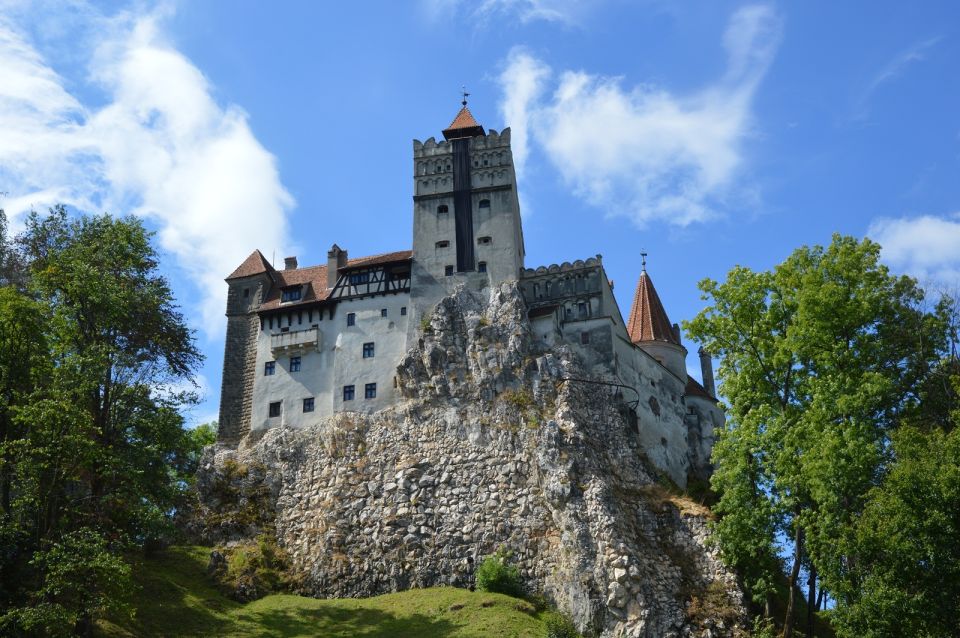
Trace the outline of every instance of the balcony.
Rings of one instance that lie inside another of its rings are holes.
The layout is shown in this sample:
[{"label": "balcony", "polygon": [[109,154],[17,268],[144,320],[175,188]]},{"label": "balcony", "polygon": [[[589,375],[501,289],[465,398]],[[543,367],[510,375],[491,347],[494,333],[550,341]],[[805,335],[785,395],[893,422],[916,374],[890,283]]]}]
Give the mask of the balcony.
[{"label": "balcony", "polygon": [[288,354],[307,351],[312,349],[319,352],[321,335],[318,328],[315,327],[304,330],[287,332],[271,335],[271,350],[275,357],[282,354]]}]

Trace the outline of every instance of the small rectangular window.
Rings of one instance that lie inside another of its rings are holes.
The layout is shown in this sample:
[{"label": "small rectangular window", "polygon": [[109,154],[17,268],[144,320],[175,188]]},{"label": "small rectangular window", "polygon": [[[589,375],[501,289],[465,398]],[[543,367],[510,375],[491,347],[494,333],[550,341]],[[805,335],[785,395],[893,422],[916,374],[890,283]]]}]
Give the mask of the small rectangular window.
[{"label": "small rectangular window", "polygon": [[269,362],[265,362],[264,367],[264,376],[271,376],[275,374],[275,361],[271,361]]},{"label": "small rectangular window", "polygon": [[485,262],[480,262],[479,261],[477,270],[481,273],[486,273],[487,271],[487,263]]},{"label": "small rectangular window", "polygon": [[452,265],[448,265],[446,266],[445,267],[445,276],[452,276],[454,271],[454,267]]},{"label": "small rectangular window", "polygon": [[580,339],[581,344],[589,344],[590,342],[589,333],[587,332],[581,332]]},{"label": "small rectangular window", "polygon": [[375,346],[374,342],[368,342],[363,344],[362,349],[362,354],[363,358],[370,358],[374,357],[374,352]]},{"label": "small rectangular window", "polygon": [[250,290],[249,288],[244,288],[243,291],[243,297],[248,299]]},{"label": "small rectangular window", "polygon": [[487,245],[491,244],[492,240],[493,239],[489,236],[483,236],[478,238],[477,242],[481,245]]},{"label": "small rectangular window", "polygon": [[350,401],[354,399],[355,387],[354,385],[344,385],[343,388],[343,401]]},{"label": "small rectangular window", "polygon": [[407,312],[407,308],[405,307],[401,307],[400,310],[400,315],[402,316],[406,316]]},{"label": "small rectangular window", "polygon": [[270,402],[269,405],[269,417],[272,418],[279,417],[281,414],[281,402]]},{"label": "small rectangular window", "polygon": [[303,413],[314,412],[314,399],[315,398],[312,397],[303,399]]},{"label": "small rectangular window", "polygon": [[588,315],[587,304],[584,302],[578,302],[578,312],[580,318],[586,318]]},{"label": "small rectangular window", "polygon": [[289,372],[299,372],[301,368],[301,356],[291,356],[289,363]]},{"label": "small rectangular window", "polygon": [[376,398],[377,388],[377,383],[366,383],[365,386],[365,398],[368,399]]},{"label": "small rectangular window", "polygon": [[288,302],[300,300],[302,292],[301,286],[291,287],[282,289],[281,298],[281,302]]},{"label": "small rectangular window", "polygon": [[449,247],[450,243],[448,240],[440,240],[442,241],[437,241],[435,244],[435,248],[445,248]]},{"label": "small rectangular window", "polygon": [[479,203],[479,208],[490,208],[490,200],[488,199],[481,199]]},{"label": "small rectangular window", "polygon": [[380,315],[382,317],[387,317],[388,315],[388,309],[382,307]]},{"label": "small rectangular window", "polygon": [[353,326],[355,325],[356,317],[355,313],[348,313],[346,318],[347,320],[347,326]]}]

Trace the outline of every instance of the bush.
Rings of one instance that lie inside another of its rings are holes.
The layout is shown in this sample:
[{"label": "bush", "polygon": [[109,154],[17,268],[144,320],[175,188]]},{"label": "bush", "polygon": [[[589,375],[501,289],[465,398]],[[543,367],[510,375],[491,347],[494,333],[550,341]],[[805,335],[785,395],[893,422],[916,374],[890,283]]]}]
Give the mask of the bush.
[{"label": "bush", "polygon": [[545,624],[547,632],[547,638],[582,638],[573,622],[569,618],[558,612],[550,612],[545,619]]},{"label": "bush", "polygon": [[495,554],[484,559],[480,564],[475,573],[476,588],[480,591],[503,594],[519,598],[523,596],[524,591],[519,572],[516,566],[509,564],[512,553],[501,547]]}]

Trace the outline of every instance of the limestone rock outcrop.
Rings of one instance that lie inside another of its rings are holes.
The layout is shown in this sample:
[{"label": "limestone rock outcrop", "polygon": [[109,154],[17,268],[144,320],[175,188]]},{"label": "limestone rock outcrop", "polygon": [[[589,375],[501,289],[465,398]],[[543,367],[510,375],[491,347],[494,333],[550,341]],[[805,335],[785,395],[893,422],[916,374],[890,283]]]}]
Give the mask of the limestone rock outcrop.
[{"label": "limestone rock outcrop", "polygon": [[[738,583],[706,541],[708,511],[671,494],[646,462],[617,389],[589,376],[573,353],[561,347],[546,351],[531,337],[526,308],[514,283],[479,293],[461,289],[439,302],[419,340],[399,364],[395,381],[406,401],[375,414],[339,413],[305,429],[275,428],[241,442],[239,448],[209,448],[201,465],[199,520],[211,522],[203,531],[209,539],[223,542],[256,532],[255,526],[232,523],[210,487],[235,480],[242,504],[245,490],[268,502],[261,507],[274,518],[276,535],[308,593],[321,597],[354,597],[436,585],[469,586],[476,563],[502,546],[510,550],[529,590],[546,595],[589,636],[740,636],[745,613]],[[250,466],[257,471],[241,473],[236,468]]]}]

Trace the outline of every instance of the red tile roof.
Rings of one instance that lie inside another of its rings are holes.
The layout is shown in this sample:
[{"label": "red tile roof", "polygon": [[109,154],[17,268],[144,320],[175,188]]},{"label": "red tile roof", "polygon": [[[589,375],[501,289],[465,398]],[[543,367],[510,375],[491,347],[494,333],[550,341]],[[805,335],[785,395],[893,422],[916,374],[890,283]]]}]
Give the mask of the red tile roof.
[{"label": "red tile roof", "polygon": [[246,277],[264,273],[270,273],[275,271],[259,250],[256,250],[250,254],[238,268],[233,271],[226,279],[228,281],[233,279]]},{"label": "red tile roof", "polygon": [[[297,302],[283,304],[284,308],[313,302],[326,300],[332,292],[332,288],[327,288],[327,265],[318,265],[290,270],[274,271],[273,277],[276,285],[272,289],[266,300],[260,305],[260,310],[268,310],[280,308],[281,288],[298,285],[307,285],[302,298]],[[366,267],[408,260],[412,257],[412,250],[407,250],[350,259],[341,270],[358,267]]]},{"label": "red tile roof", "polygon": [[443,134],[446,139],[475,136],[484,134],[484,130],[477,122],[470,111],[467,106],[463,106],[450,125],[450,126],[443,130]]},{"label": "red tile roof", "polygon": [[688,396],[698,396],[716,402],[716,398],[711,396],[700,383],[688,375],[688,378],[684,394]]},{"label": "red tile roof", "polygon": [[631,339],[635,343],[647,341],[663,341],[679,345],[671,324],[652,282],[645,269],[639,278],[627,326],[628,333]]}]

